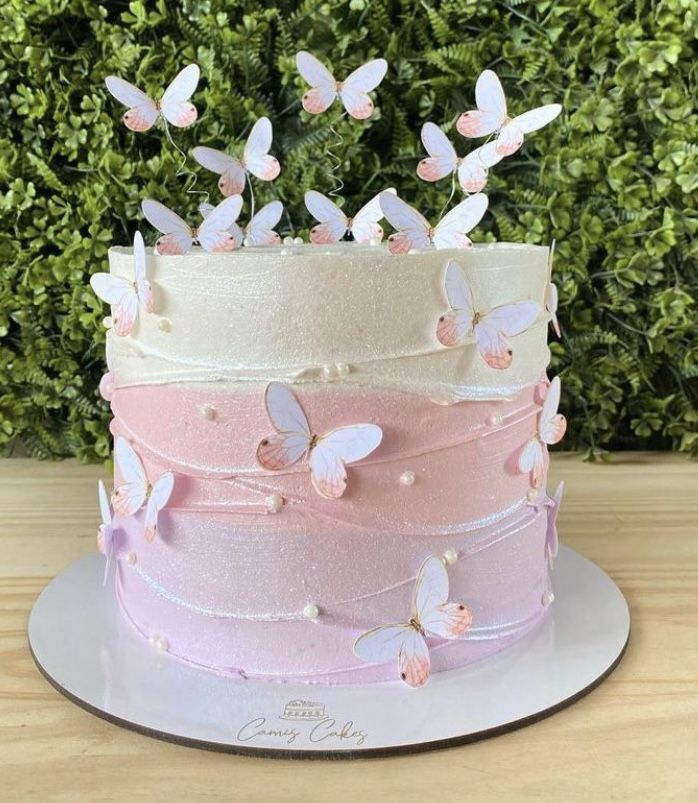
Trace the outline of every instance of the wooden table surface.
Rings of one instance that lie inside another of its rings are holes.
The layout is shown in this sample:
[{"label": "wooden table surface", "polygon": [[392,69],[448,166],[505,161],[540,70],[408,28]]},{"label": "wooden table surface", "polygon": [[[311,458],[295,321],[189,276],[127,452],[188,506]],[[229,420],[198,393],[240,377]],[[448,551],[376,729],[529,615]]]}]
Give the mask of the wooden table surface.
[{"label": "wooden table surface", "polygon": [[632,618],[631,642],[621,665],[599,688],[572,706],[532,726],[479,743],[411,756],[350,762],[271,760],[211,753],[157,741],[111,725],[70,703],[45,681],[34,666],[27,647],[26,626],[30,608],[45,584],[58,572],[93,548],[98,516],[94,486],[103,469],[69,462],[50,464],[21,459],[0,461],[0,801],[230,800],[245,803],[332,803],[339,801],[419,803],[545,801],[565,802],[636,801],[643,803],[698,801],[698,465],[676,455],[617,454],[610,465],[586,465],[573,455],[554,456],[551,485],[564,476],[567,488],[560,518],[561,539],[599,564],[616,580],[629,601]]}]

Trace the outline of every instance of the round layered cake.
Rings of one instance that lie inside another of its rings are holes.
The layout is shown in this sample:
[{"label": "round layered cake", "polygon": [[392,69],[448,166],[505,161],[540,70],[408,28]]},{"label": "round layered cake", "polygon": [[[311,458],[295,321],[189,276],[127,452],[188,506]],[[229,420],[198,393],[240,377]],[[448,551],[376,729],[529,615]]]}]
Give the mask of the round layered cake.
[{"label": "round layered cake", "polygon": [[[309,245],[246,249],[214,255],[195,248],[186,257],[146,253],[153,312],[141,314],[128,335],[107,332],[108,373],[101,387],[113,410],[112,432],[116,440],[114,547],[117,562],[115,585],[121,611],[141,636],[180,659],[234,677],[317,683],[357,683],[406,679],[403,654],[415,637],[426,645],[431,673],[451,669],[485,658],[526,636],[542,619],[552,599],[549,572],[555,504],[546,494],[547,445],[543,409],[554,388],[546,379],[549,269],[549,248],[505,243],[391,256],[384,247],[343,243],[329,247]],[[119,515],[118,492],[128,484],[135,454],[155,498],[161,476],[172,476],[172,488],[154,523],[146,505],[131,515]],[[134,256],[131,248],[112,248],[109,255],[111,274],[134,281]],[[465,313],[453,306],[466,286],[473,312],[470,328],[445,338],[444,326]],[[405,641],[368,652],[357,647],[364,635],[381,628]],[[508,312],[514,307],[527,310],[527,325],[512,328]],[[435,612],[457,618],[436,625]]]}]

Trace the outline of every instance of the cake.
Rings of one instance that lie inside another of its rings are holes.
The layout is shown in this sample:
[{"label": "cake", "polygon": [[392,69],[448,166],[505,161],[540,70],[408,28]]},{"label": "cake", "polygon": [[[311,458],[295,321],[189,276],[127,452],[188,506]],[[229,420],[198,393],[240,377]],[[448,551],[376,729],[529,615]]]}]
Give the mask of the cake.
[{"label": "cake", "polygon": [[[556,322],[549,247],[509,243],[469,244],[463,230],[448,248],[448,222],[424,229],[425,244],[409,240],[410,213],[397,195],[383,192],[373,206],[399,230],[387,243],[359,235],[359,215],[339,221],[340,237],[328,236],[334,220],[322,220],[309,243],[271,238],[265,247],[235,223],[222,227],[226,202],[207,212],[208,226],[177,233],[156,222],[164,235],[153,250],[137,234],[133,246],[109,249],[109,273],[93,276],[93,288],[113,306],[107,334],[107,373],[99,388],[111,405],[116,461],[112,499],[101,489],[102,524],[98,544],[115,568],[105,593],[115,593],[121,614],[154,650],[233,679],[345,684],[398,680],[420,687],[431,674],[481,661],[525,637],[544,619],[553,600],[550,570],[557,548],[556,517],[562,491],[547,495],[547,446],[561,439],[565,421],[557,412],[559,381],[546,378],[548,325]],[[488,202],[477,192],[456,207],[480,219]],[[287,717],[316,715],[312,703],[291,702]],[[356,241],[337,242],[347,229]],[[377,236],[377,219],[364,226]]]}]

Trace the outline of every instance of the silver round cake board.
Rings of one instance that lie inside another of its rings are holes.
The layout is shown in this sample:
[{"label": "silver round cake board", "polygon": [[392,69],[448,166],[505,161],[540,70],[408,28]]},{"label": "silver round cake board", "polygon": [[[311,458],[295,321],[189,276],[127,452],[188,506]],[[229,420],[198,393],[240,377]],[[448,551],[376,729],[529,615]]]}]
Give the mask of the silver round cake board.
[{"label": "silver round cake board", "polygon": [[435,674],[423,688],[411,689],[400,682],[337,686],[235,679],[197,668],[155,649],[132,629],[119,612],[112,586],[103,587],[103,558],[97,554],[83,558],[58,575],[42,592],[31,611],[28,629],[30,648],[40,670],[56,689],[88,711],[111,722],[157,738],[204,749],[287,758],[351,758],[405,753],[447,747],[492,736],[535,722],[575,702],[599,684],[618,664],[628,643],[630,622],[627,604],[616,584],[597,566],[569,548],[561,547],[553,572],[555,599],[542,623],[522,640],[493,656],[461,669]]}]

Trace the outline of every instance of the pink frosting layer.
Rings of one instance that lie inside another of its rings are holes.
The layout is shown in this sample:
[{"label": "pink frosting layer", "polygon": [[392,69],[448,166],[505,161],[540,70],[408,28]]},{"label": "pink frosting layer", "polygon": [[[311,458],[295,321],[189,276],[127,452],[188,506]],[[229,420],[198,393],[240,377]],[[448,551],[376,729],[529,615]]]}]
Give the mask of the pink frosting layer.
[{"label": "pink frosting layer", "polygon": [[[365,667],[352,653],[353,638],[373,626],[407,620],[416,571],[425,557],[452,549],[461,557],[449,570],[453,598],[473,610],[473,628],[461,642],[433,644],[434,671],[452,668],[496,652],[529,631],[544,614],[542,599],[548,580],[544,549],[547,516],[525,502],[529,479],[515,470],[517,452],[535,432],[540,387],[529,388],[510,401],[465,403],[443,408],[420,397],[391,392],[358,392],[331,385],[298,393],[315,432],[357,422],[372,422],[384,427],[384,441],[372,456],[349,469],[349,489],[341,500],[327,501],[316,495],[303,467],[281,475],[259,470],[254,457],[259,440],[272,431],[263,405],[263,387],[243,391],[207,386],[169,386],[119,389],[113,394],[114,433],[127,436],[143,458],[151,480],[168,467],[178,472],[173,498],[160,521],[158,538],[149,545],[142,538],[142,515],[120,522],[119,554],[136,553],[134,565],[120,561],[117,587],[126,616],[145,635],[165,635],[175,656],[225,672],[323,682],[354,682],[395,678],[395,666]],[[264,500],[271,493],[280,493],[287,501],[277,515],[266,515]],[[302,610],[311,601],[321,610],[317,621],[304,620]],[[411,470],[417,478],[413,485],[400,484],[400,475]],[[206,403],[216,411],[211,419],[201,415]]]}]

